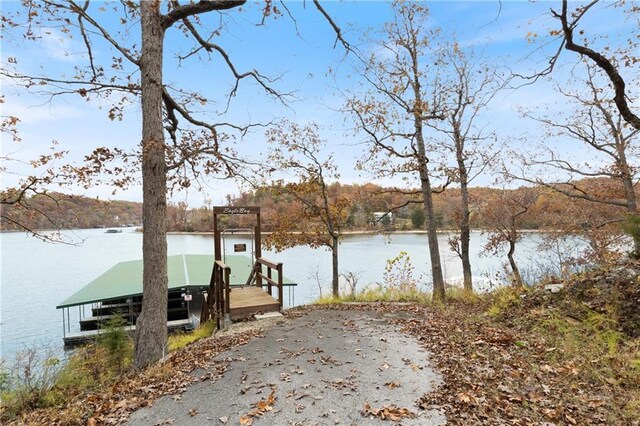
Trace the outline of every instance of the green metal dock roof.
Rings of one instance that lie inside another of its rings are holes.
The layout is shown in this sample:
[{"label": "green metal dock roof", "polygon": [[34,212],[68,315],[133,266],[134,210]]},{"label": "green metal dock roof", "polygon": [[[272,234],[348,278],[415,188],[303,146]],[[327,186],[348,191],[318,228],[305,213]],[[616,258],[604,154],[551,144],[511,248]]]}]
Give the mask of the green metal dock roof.
[{"label": "green metal dock roof", "polygon": [[[58,305],[57,309],[129,297],[141,296],[143,291],[143,267],[142,260],[120,262],[95,279]],[[167,257],[168,265],[168,290],[175,290],[183,288],[205,287],[209,286],[214,260],[213,255],[176,255]],[[225,262],[231,269],[231,276],[230,280],[232,285],[244,285],[249,275],[252,266],[250,257],[238,255],[226,256]],[[297,285],[288,279],[283,277],[284,285]],[[277,272],[274,271],[274,279],[277,279]]]}]

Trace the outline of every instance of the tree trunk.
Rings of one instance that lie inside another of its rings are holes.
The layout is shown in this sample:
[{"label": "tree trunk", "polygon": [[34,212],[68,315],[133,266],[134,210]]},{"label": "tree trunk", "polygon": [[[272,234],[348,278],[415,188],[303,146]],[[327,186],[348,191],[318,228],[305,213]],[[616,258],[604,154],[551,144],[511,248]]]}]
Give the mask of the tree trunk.
[{"label": "tree trunk", "polygon": [[523,285],[523,283],[521,275],[514,258],[515,248],[516,245],[515,238],[509,238],[509,249],[507,255],[512,271],[514,285],[519,287]]},{"label": "tree trunk", "polygon": [[339,297],[339,276],[338,261],[338,257],[339,237],[332,237],[332,292],[334,297]]},{"label": "tree trunk", "polygon": [[469,222],[470,216],[468,196],[468,181],[467,170],[465,165],[462,151],[458,149],[457,156],[460,182],[461,198],[461,209],[460,232],[460,254],[463,270],[464,289],[469,292],[473,292],[472,277],[469,249],[470,245],[470,224]]},{"label": "tree trunk", "polygon": [[415,113],[415,121],[416,139],[418,150],[418,154],[419,172],[421,184],[421,189],[423,197],[423,203],[426,219],[426,226],[433,284],[433,296],[434,300],[444,300],[445,296],[445,289],[439,252],[439,245],[437,237],[436,222],[433,203],[432,189],[429,174],[428,163],[422,130],[422,119]]},{"label": "tree trunk", "polygon": [[413,49],[409,48],[412,61],[412,70],[413,74],[412,87],[415,98],[413,108],[413,112],[415,136],[417,147],[417,158],[423,198],[423,205],[426,217],[426,225],[431,266],[433,286],[433,296],[434,300],[444,300],[445,296],[445,290],[439,252],[439,246],[437,237],[435,216],[433,206],[432,191],[428,168],[428,161],[423,133],[424,113],[423,109],[425,104],[422,100],[419,66],[418,64],[419,58],[413,44]]},{"label": "tree trunk", "polygon": [[439,253],[439,246],[437,238],[436,224],[430,182],[427,172],[421,180],[422,184],[422,191],[424,200],[423,205],[425,210],[429,252],[430,257],[433,285],[433,298],[436,300],[444,300],[445,296],[445,290],[440,258]]},{"label": "tree trunk", "polygon": [[[635,216],[638,213],[636,196],[634,184],[631,170],[627,161],[624,145],[617,143],[618,151],[618,166],[621,172],[621,178],[624,188],[628,213]],[[640,239],[634,236],[633,241],[634,248],[633,253],[633,257],[640,258]]]},{"label": "tree trunk", "polygon": [[166,226],[166,167],[162,112],[163,108],[162,97],[163,31],[161,23],[160,2],[150,1],[141,1],[142,49],[140,65],[141,70],[142,146],[143,208],[143,291],[142,310],[136,325],[135,348],[135,368],[142,368],[158,360],[163,356],[167,338],[167,298],[168,294]]}]

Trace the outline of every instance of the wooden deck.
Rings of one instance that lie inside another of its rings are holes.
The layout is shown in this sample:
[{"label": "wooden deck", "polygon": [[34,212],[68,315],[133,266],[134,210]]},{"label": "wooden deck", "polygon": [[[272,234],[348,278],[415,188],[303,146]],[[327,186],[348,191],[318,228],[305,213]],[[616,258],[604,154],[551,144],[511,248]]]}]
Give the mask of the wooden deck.
[{"label": "wooden deck", "polygon": [[261,288],[254,286],[245,286],[243,287],[232,287],[230,294],[230,311],[231,320],[235,320],[249,317],[255,314],[268,312],[279,311],[279,305],[278,300],[271,296]]}]

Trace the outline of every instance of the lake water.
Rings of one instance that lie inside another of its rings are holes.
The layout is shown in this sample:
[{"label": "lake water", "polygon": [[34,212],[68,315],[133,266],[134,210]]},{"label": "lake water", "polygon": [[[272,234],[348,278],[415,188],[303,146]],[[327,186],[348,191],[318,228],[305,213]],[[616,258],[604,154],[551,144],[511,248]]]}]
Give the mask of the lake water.
[{"label": "lake water", "polygon": [[[107,234],[104,229],[65,231],[67,237],[78,245],[46,243],[22,233],[0,233],[1,280],[0,291],[0,357],[9,361],[20,348],[35,346],[51,346],[55,349],[62,349],[62,314],[55,306],[118,262],[142,258],[142,235],[126,227],[122,233]],[[424,274],[424,282],[428,282],[429,272],[426,234],[394,234],[390,235],[356,235],[346,236],[340,246],[340,272],[352,272],[358,275],[358,290],[381,281],[387,259],[395,258],[401,251],[407,252],[415,269],[414,278]],[[319,297],[318,277],[323,285],[323,293],[328,295],[331,278],[331,255],[327,250],[296,247],[279,253],[263,251],[263,258],[284,263],[284,274],[299,284],[295,291],[295,305],[308,303]],[[209,235],[168,235],[168,255],[185,254],[213,254],[213,238]],[[479,256],[486,237],[475,231],[471,240],[472,267],[476,276],[492,276],[501,271],[504,257]],[[519,245],[517,253],[522,270],[538,267],[542,256],[538,248],[539,234],[528,234]],[[462,275],[460,261],[448,248],[446,234],[440,234],[440,243],[445,277],[449,278]],[[228,248],[234,243],[244,242],[251,248],[250,240],[239,237],[225,240]],[[285,304],[289,300],[285,292]]]}]

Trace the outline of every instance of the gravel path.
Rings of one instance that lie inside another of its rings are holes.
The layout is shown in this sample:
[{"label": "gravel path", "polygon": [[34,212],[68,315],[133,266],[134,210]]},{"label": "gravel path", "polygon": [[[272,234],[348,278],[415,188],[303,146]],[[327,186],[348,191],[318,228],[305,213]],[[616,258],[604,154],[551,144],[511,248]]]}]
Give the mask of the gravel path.
[{"label": "gravel path", "polygon": [[[389,321],[391,314],[350,311],[314,310],[295,318],[289,318],[268,328],[263,336],[218,357],[229,362],[228,368],[223,377],[213,382],[205,381],[194,384],[181,395],[160,398],[152,406],[133,413],[127,425],[176,425],[353,425],[403,424],[408,425],[440,425],[446,423],[445,416],[438,410],[420,410],[415,403],[417,399],[437,386],[441,379],[429,366],[428,354],[414,339],[399,332]],[[408,413],[402,409],[410,411],[415,417],[397,417]],[[370,414],[362,415],[364,409]]]}]

